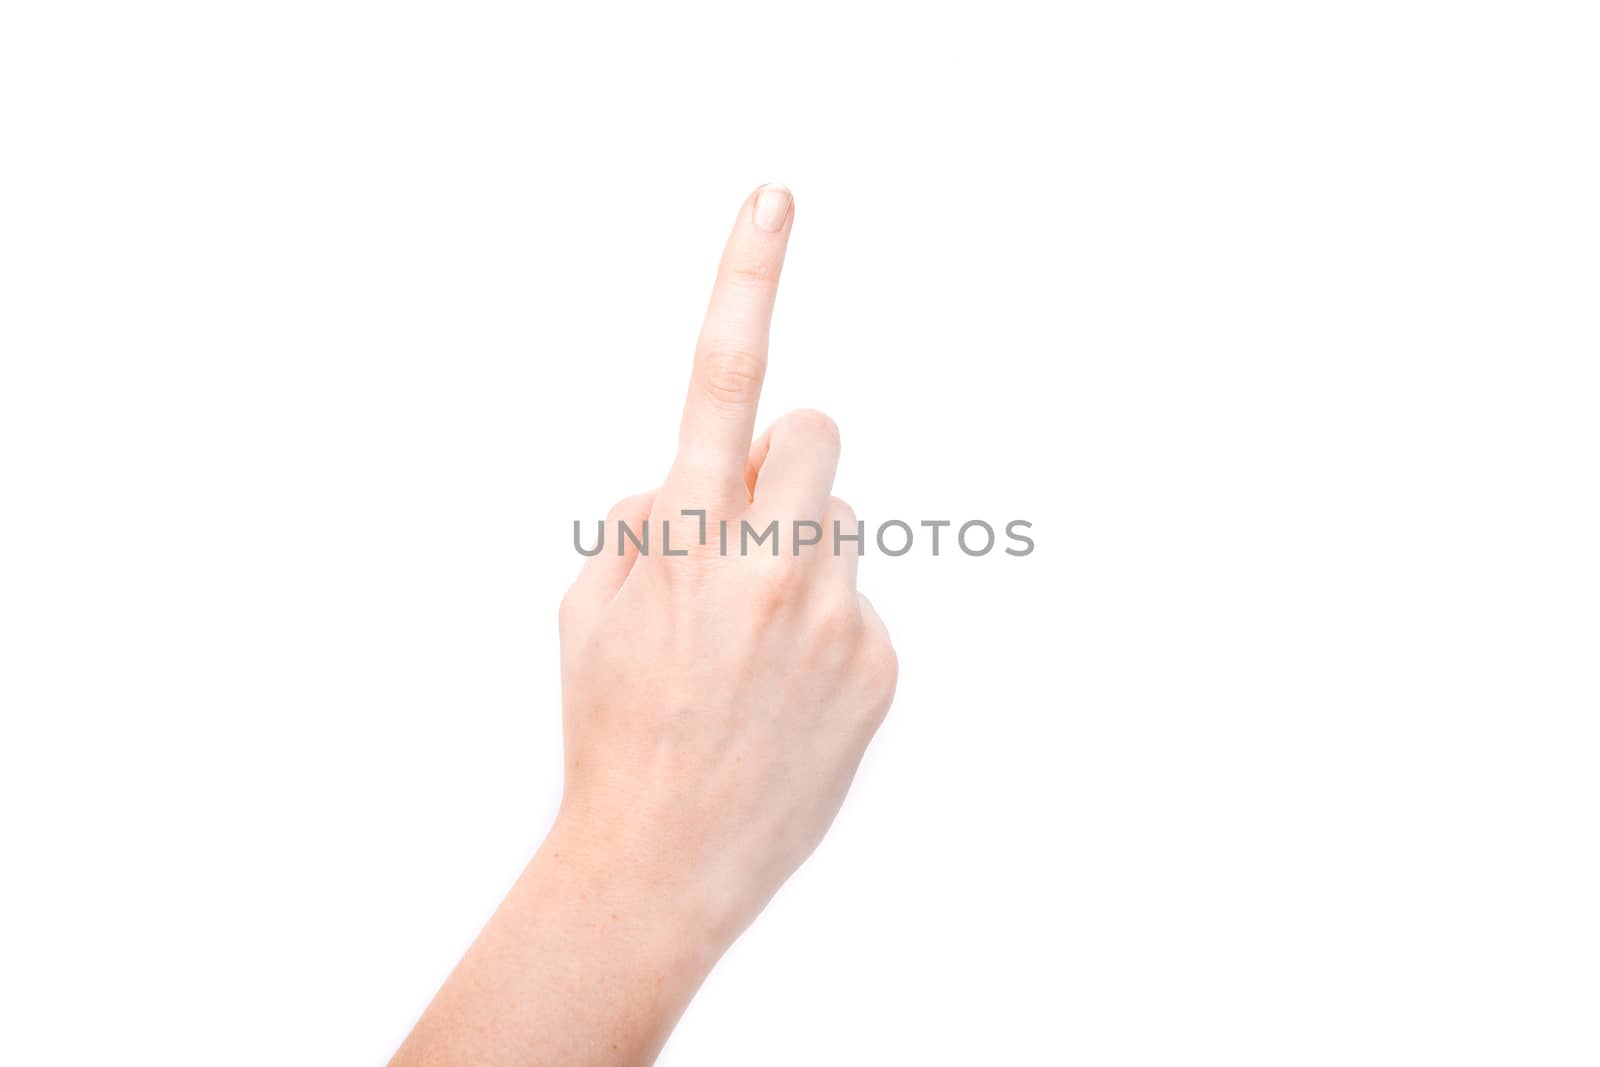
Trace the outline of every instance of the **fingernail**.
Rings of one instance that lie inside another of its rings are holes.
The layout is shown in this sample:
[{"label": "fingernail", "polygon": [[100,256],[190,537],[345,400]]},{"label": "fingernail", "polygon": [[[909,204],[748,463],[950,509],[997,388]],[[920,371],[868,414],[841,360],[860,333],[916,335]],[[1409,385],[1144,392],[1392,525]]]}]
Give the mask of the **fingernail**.
[{"label": "fingernail", "polygon": [[760,229],[770,232],[776,232],[781,230],[788,215],[792,200],[789,190],[781,184],[768,184],[761,189],[754,208],[754,221]]}]

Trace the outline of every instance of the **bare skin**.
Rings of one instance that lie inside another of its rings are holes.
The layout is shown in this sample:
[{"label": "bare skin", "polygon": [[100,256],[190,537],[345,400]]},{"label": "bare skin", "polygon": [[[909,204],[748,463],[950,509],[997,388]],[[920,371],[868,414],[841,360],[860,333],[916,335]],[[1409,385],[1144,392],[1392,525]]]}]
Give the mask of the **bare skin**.
[{"label": "bare skin", "polygon": [[[676,457],[660,489],[619,503],[610,516],[660,537],[662,520],[670,520],[672,544],[687,556],[608,549],[589,559],[560,606],[566,776],[561,810],[545,842],[391,1062],[395,1065],[631,1065],[652,1063],[708,971],[818,843],[839,809],[863,752],[891,703],[898,666],[883,624],[856,588],[856,549],[833,552],[833,522],[853,533],[857,522],[847,505],[830,495],[839,453],[838,429],[820,412],[784,415],[752,445],[770,320],[794,212],[787,189],[766,185],[746,199],[725,250],[696,352]],[[775,518],[786,540],[796,519],[818,522],[826,534],[815,548],[746,555],[718,553],[718,522],[764,528]],[[699,520],[683,510],[704,510],[711,535],[698,544]]]}]

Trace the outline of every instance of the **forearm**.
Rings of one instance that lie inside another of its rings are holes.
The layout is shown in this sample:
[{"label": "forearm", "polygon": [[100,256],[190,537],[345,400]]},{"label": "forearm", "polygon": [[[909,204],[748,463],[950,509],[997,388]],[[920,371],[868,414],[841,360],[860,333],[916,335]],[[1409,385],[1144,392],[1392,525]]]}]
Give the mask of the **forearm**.
[{"label": "forearm", "polygon": [[652,1062],[687,1004],[724,948],[720,939],[702,931],[699,915],[681,892],[626,852],[580,829],[571,818],[560,820],[393,1060],[392,1067],[469,1063],[497,1067],[529,1067],[533,1065],[646,1064]]}]

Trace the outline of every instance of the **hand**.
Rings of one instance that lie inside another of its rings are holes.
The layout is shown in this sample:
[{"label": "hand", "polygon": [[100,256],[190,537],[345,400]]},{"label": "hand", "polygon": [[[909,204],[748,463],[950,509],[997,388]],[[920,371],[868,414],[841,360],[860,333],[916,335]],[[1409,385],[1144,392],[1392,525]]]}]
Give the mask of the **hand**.
[{"label": "hand", "polygon": [[[560,820],[646,870],[714,940],[730,942],[814,848],[836,814],[866,745],[890,705],[897,663],[883,624],[855,587],[860,540],[835,542],[835,529],[851,537],[860,531],[850,507],[830,494],[841,446],[833,420],[815,410],[786,414],[752,448],[750,439],[766,363],[768,329],[793,215],[788,191],[769,185],[747,201],[727,245],[697,350],[675,461],[660,491],[622,501],[607,519],[603,551],[592,557],[562,603],[561,621],[567,781]],[[778,544],[750,548],[743,525],[760,534],[776,520]],[[618,521],[647,535],[645,555],[618,533]],[[797,521],[803,542],[820,536],[819,543],[795,550]],[[687,556],[663,555],[666,537]]]},{"label": "hand", "polygon": [[[607,548],[589,560],[561,604],[561,633],[566,775],[561,812],[540,850],[395,1057],[394,1064],[649,1064],[711,966],[821,839],[841,803],[862,754],[891,702],[898,667],[882,623],[855,587],[860,531],[848,506],[829,495],[840,450],[837,428],[818,412],[797,412],[780,419],[752,447],[751,436],[766,361],[768,328],[793,215],[788,191],[768,185],[746,200],[727,244],[698,346],[675,459],[660,490],[621,502],[608,519]],[[759,534],[776,521],[778,542],[740,553],[746,521]],[[652,547],[616,553],[619,519]]]}]

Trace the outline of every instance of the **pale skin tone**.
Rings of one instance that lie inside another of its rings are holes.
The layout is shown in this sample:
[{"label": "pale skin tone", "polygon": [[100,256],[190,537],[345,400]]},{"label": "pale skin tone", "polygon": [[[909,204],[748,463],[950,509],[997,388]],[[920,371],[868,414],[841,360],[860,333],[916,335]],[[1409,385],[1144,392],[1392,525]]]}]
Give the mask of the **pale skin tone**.
[{"label": "pale skin tone", "polygon": [[[724,252],[695,355],[675,459],[658,490],[620,501],[609,518],[638,526],[671,520],[673,545],[690,549],[684,557],[608,549],[589,559],[561,604],[561,653],[566,774],[560,813],[542,846],[391,1062],[398,1066],[469,1064],[508,1067],[650,1064],[711,967],[821,839],[839,808],[866,746],[891,703],[898,667],[884,625],[856,588],[857,551],[848,543],[835,555],[831,524],[853,533],[856,517],[831,491],[840,448],[833,422],[816,411],[791,412],[752,443],[772,312],[794,212],[787,189],[765,185],[744,202]],[[778,519],[785,537],[796,520],[817,521],[828,534],[817,547],[745,556],[717,552],[719,520],[737,532],[742,518],[759,530]],[[680,514],[704,509],[711,534],[698,546],[699,519]]]}]

